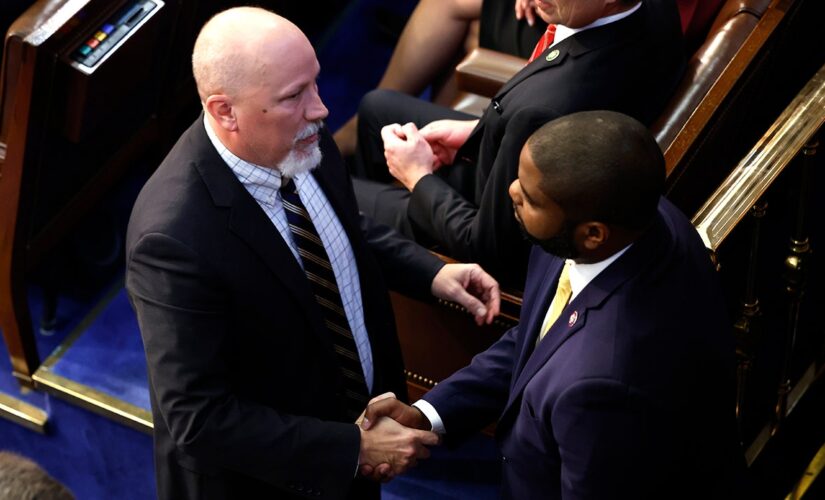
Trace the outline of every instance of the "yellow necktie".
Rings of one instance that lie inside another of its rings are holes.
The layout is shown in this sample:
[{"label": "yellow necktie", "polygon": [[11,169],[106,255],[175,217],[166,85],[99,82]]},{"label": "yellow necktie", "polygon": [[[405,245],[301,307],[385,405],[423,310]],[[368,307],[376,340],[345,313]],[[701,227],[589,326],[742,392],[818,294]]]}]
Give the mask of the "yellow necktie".
[{"label": "yellow necktie", "polygon": [[556,292],[550,306],[550,311],[546,318],[539,335],[539,342],[543,339],[549,329],[556,321],[567,304],[572,294],[572,289],[569,277],[569,270],[570,264],[568,260],[564,266],[560,276]]}]

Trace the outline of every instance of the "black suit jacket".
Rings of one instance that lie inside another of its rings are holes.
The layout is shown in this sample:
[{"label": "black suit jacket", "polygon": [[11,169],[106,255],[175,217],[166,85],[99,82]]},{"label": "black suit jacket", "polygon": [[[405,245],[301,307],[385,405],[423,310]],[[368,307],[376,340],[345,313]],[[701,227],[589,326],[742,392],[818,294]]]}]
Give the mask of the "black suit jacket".
[{"label": "black suit jacket", "polygon": [[445,168],[450,174],[426,176],[417,183],[409,199],[407,214],[414,228],[425,233],[445,248],[447,254],[460,260],[478,262],[502,280],[518,283],[523,279],[529,245],[521,236],[507,191],[509,186],[517,176],[518,158],[524,142],[537,127],[556,117],[580,111],[605,109],[625,113],[647,124],[652,123],[661,111],[683,71],[684,63],[678,14],[674,1],[645,2],[637,12],[621,20],[577,33],[549,49],[508,81],[492,100],[469,139],[457,153],[455,165]]},{"label": "black suit jacket", "polygon": [[[184,134],[143,189],[133,209],[127,236],[127,288],[138,319],[147,357],[153,413],[158,494],[159,498],[344,498],[356,471],[360,440],[358,428],[345,420],[334,396],[341,381],[330,341],[303,271],[269,219],[228,168],[208,140],[201,117]],[[347,232],[358,265],[366,323],[374,356],[374,394],[389,391],[406,394],[401,357],[383,276],[391,277],[398,288],[424,294],[442,264],[429,253],[385,227],[373,225],[358,214],[349,180],[330,136],[324,131],[321,142],[324,160],[314,173]]]}]

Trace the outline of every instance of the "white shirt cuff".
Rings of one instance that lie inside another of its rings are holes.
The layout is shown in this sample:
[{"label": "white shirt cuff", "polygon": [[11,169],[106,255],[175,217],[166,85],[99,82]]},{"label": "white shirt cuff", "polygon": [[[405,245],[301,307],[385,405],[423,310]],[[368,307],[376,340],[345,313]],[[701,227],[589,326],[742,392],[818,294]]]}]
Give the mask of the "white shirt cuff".
[{"label": "white shirt cuff", "polygon": [[412,404],[412,405],[420,410],[431,423],[431,431],[441,435],[446,433],[443,422],[435,408],[428,402],[425,400],[421,399]]}]

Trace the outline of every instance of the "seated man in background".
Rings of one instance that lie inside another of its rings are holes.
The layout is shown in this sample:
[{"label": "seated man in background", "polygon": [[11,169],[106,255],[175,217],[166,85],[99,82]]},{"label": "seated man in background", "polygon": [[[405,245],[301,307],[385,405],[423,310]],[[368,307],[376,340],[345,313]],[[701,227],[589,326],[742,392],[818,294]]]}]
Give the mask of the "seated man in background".
[{"label": "seated man in background", "polygon": [[[530,0],[515,0],[516,10],[515,15],[512,0],[420,0],[405,26],[377,88],[392,90],[416,96],[432,85],[432,101],[444,105],[450,105],[457,93],[451,71],[463,55],[477,46],[526,58],[531,54],[534,46],[546,29],[546,23],[536,17]],[[356,145],[357,114],[335,132],[334,138],[343,156],[354,155]]]},{"label": "seated man in background", "polygon": [[[634,0],[558,0],[536,4],[544,21],[556,25],[554,39],[544,38],[545,43],[537,48],[534,60],[502,87],[478,121],[461,113],[394,92],[378,90],[366,95],[359,109],[359,144],[354,166],[355,188],[360,210],[426,244],[433,243],[451,257],[465,261],[478,261],[498,278],[511,284],[522,282],[529,246],[520,240],[518,226],[507,206],[507,188],[515,178],[520,148],[536,116],[525,108],[536,108],[548,118],[588,109],[608,109],[623,112],[649,124],[658,116],[681,75],[684,64],[678,13],[673,1],[645,3]],[[404,186],[387,185],[394,178]]]},{"label": "seated man in background", "polygon": [[[618,112],[592,111],[564,116],[538,129],[521,151],[518,176],[509,189],[520,226],[535,244],[531,252],[519,325],[410,407],[390,397],[374,401],[366,410],[365,428],[387,415],[403,424],[444,434],[445,443],[458,443],[496,421],[496,439],[503,455],[503,497],[508,498],[582,499],[731,498],[736,468],[745,464],[737,443],[734,408],[734,343],[718,278],[699,235],[686,217],[661,195],[665,177],[663,155],[644,125]],[[381,475],[385,466],[362,472]]]},{"label": "seated man in background", "polygon": [[[458,94],[451,70],[461,58],[477,46],[527,59],[548,25],[537,15],[537,0],[421,0],[410,17],[397,43],[391,59],[377,87],[413,95],[421,94],[428,86],[432,86],[432,102],[443,105],[450,105]],[[722,0],[651,0],[655,2],[677,2],[682,28],[688,48],[692,49],[700,43],[711,21],[721,6]],[[342,154],[347,157],[355,153],[357,130],[357,114],[335,132],[334,138]]]},{"label": "seated man in background", "polygon": [[[147,358],[153,419],[157,488],[160,499],[217,498],[294,498],[367,499],[379,496],[379,485],[355,479],[358,464],[393,462],[397,473],[416,462],[438,438],[430,432],[410,431],[387,419],[366,433],[354,423],[371,395],[389,390],[405,392],[405,376],[385,281],[401,290],[420,295],[430,293],[468,306],[479,322],[490,322],[498,310],[498,284],[476,265],[445,265],[418,245],[359,215],[346,171],[322,120],[328,115],[315,84],[320,68],[313,49],[304,34],[288,20],[259,8],[235,8],[214,16],[201,30],[193,51],[193,70],[204,111],[179,140],[139,194],[128,226],[126,286],[137,316]],[[468,294],[465,285],[484,301]]]}]

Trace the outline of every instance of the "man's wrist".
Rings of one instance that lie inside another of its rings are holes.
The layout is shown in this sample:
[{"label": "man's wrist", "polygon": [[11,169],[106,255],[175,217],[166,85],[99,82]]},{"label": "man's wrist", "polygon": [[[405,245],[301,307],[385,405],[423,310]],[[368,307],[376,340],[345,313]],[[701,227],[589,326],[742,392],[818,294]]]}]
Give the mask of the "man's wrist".
[{"label": "man's wrist", "polygon": [[404,184],[408,191],[412,192],[420,180],[424,177],[432,174],[432,172],[422,171],[410,176]]},{"label": "man's wrist", "polygon": [[364,451],[365,431],[361,427],[361,426],[356,424],[360,434],[359,446],[356,464],[356,470],[355,472],[357,477],[359,467],[363,463],[364,459]]},{"label": "man's wrist", "polygon": [[446,432],[443,422],[435,408],[430,403],[425,400],[421,399],[410,405],[415,408],[423,415],[424,419],[428,422],[430,427],[429,430],[438,434],[445,434]]}]

